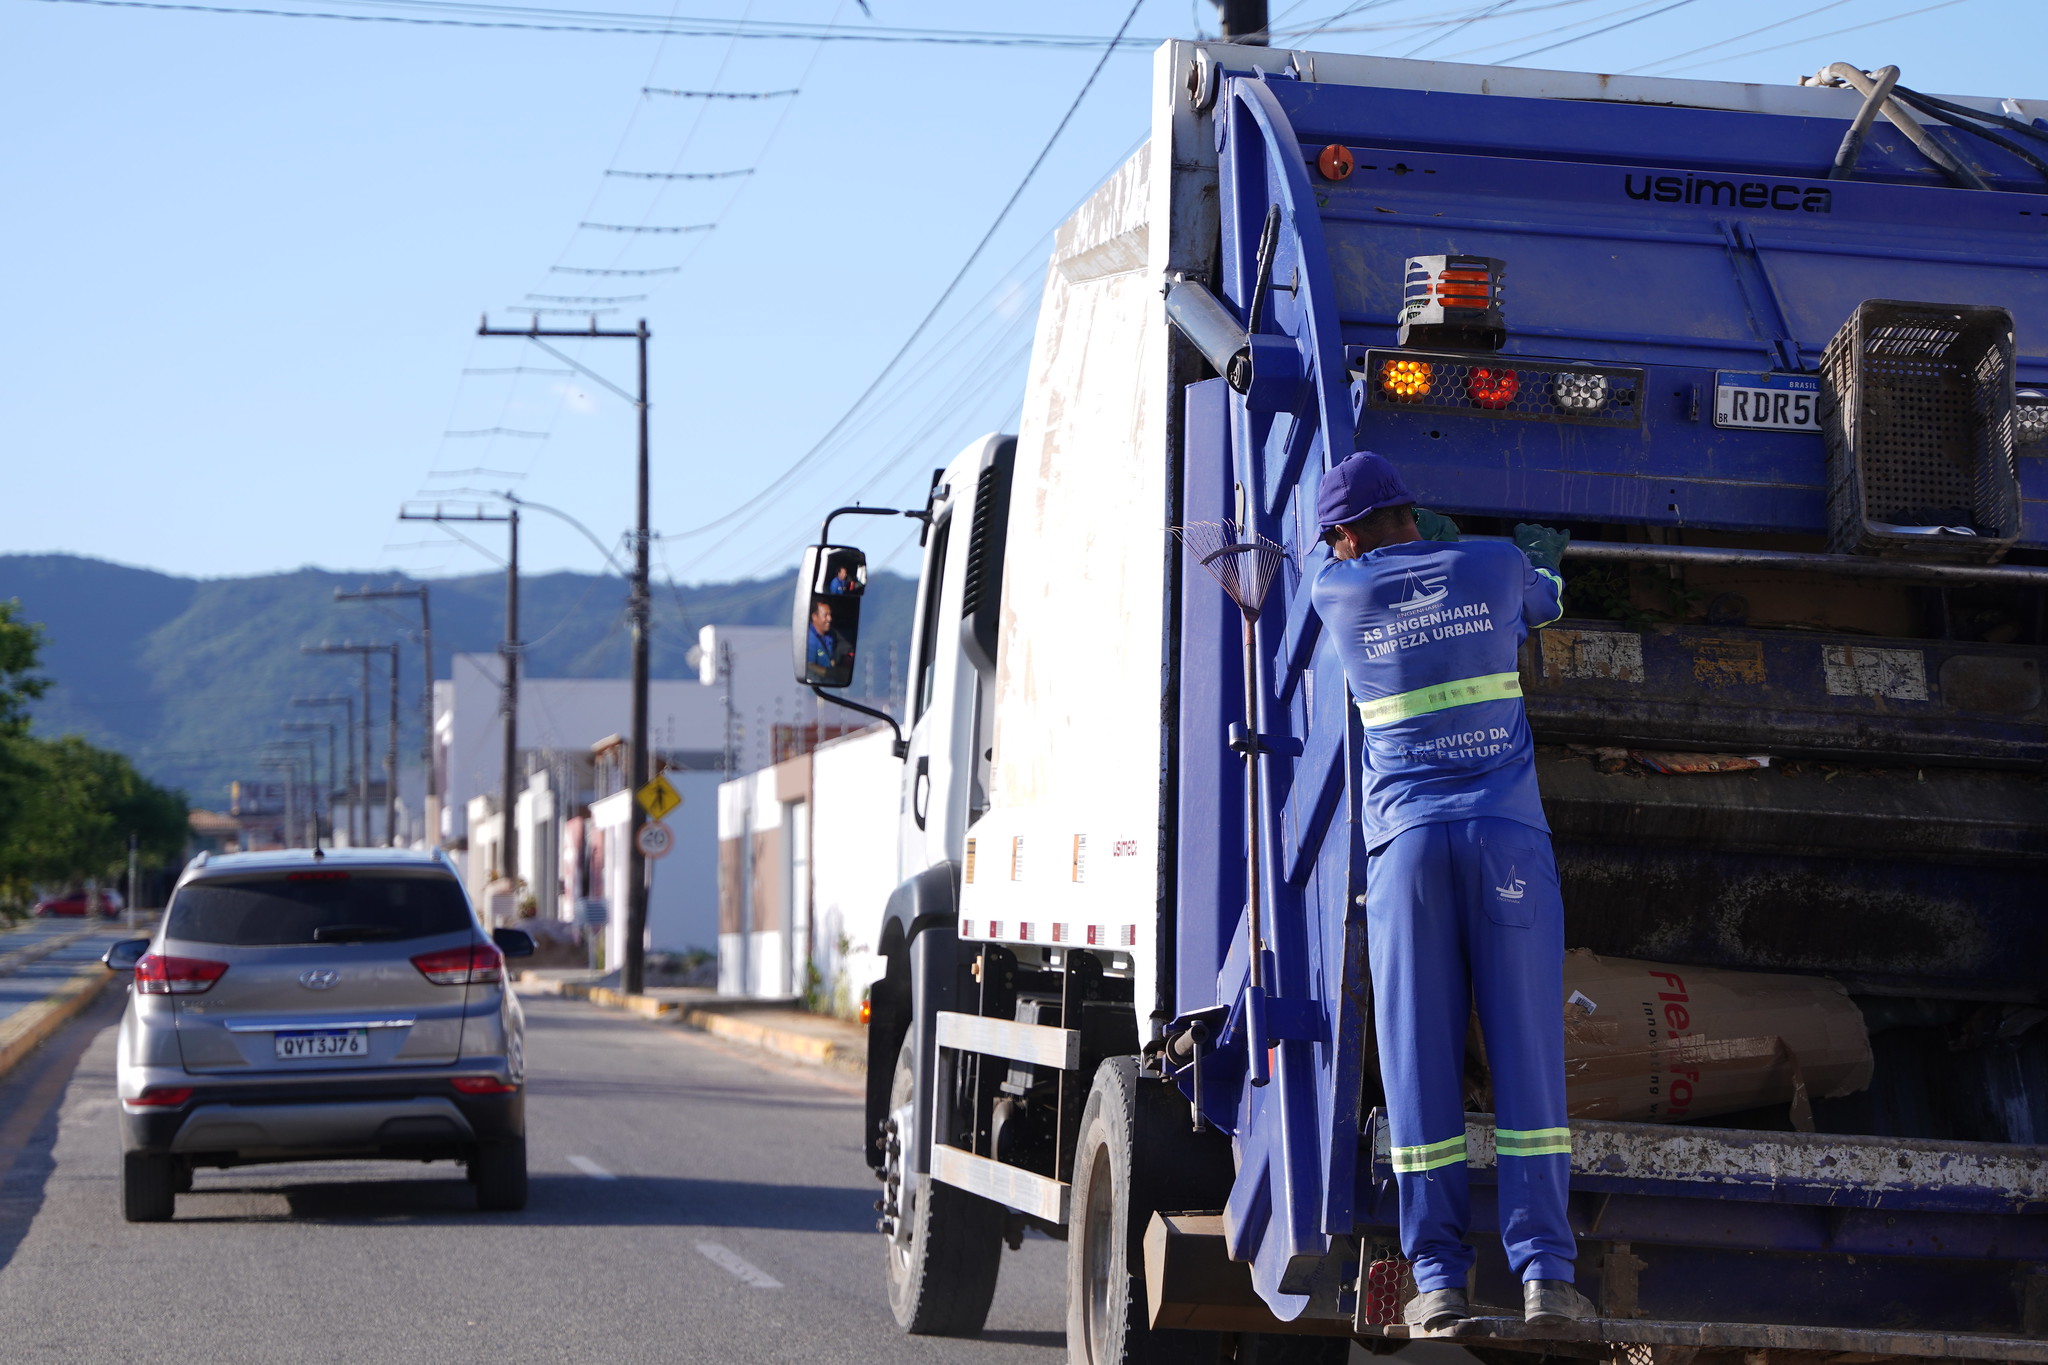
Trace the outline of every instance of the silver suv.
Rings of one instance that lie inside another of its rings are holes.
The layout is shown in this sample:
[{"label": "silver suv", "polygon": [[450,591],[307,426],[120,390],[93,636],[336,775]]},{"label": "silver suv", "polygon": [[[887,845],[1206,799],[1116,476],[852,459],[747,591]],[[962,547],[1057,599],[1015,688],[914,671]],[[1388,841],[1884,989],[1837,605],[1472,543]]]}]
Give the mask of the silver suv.
[{"label": "silver suv", "polygon": [[523,1015],[504,979],[504,959],[532,953],[532,938],[518,930],[483,931],[452,865],[439,854],[363,849],[200,856],[182,874],[154,938],[123,941],[102,959],[111,970],[133,970],[134,980],[119,1035],[117,1083],[124,1157],[122,1206],[129,1222],[167,1221],[196,1167],[332,1159],[456,1160],[465,1164],[482,1210],[518,1210],[527,1199],[523,1104]]}]

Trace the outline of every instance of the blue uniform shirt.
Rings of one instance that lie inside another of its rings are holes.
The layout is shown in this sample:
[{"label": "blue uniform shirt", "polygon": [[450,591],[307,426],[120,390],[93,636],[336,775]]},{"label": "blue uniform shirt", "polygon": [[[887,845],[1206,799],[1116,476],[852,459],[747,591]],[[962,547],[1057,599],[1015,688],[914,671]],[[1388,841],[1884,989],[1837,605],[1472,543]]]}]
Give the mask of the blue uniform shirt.
[{"label": "blue uniform shirt", "polygon": [[1560,618],[1562,580],[1548,570],[1534,568],[1518,547],[1503,543],[1449,543],[1423,540],[1384,547],[1353,561],[1329,560],[1312,587],[1312,602],[1335,643],[1366,728],[1365,821],[1367,847],[1375,849],[1415,825],[1483,817],[1507,818],[1546,831],[1517,671],[1517,653],[1528,632]]}]

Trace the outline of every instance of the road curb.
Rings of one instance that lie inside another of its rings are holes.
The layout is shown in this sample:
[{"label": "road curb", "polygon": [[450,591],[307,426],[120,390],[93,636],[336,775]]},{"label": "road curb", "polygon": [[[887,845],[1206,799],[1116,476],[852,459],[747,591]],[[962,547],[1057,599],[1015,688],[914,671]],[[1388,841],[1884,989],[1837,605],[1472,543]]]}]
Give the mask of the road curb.
[{"label": "road curb", "polygon": [[675,1023],[731,1041],[800,1062],[850,1074],[866,1075],[865,1048],[776,1026],[725,1010],[697,1008],[644,995],[633,995],[607,987],[563,981],[557,992],[563,997],[634,1013],[646,1018]]},{"label": "road curb", "polygon": [[53,935],[21,948],[0,952],[0,976],[8,975],[24,966],[30,965],[66,947],[105,931],[105,925],[85,925],[76,930]]},{"label": "road curb", "polygon": [[60,1028],[95,1002],[106,985],[118,975],[95,963],[89,968],[75,973],[50,995],[26,1006],[0,1021],[0,1079],[4,1077],[37,1047],[47,1040]]}]

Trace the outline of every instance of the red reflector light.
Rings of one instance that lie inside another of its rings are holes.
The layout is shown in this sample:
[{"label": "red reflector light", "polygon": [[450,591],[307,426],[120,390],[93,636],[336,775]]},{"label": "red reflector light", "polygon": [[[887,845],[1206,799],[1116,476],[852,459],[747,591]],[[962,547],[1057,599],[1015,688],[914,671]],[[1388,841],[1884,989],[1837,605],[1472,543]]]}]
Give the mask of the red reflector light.
[{"label": "red reflector light", "polygon": [[869,999],[863,998],[859,1005],[858,1016],[858,1022],[864,1026],[871,1022],[872,1007]]},{"label": "red reflector light", "polygon": [[516,1090],[516,1086],[489,1076],[454,1077],[451,1083],[458,1092],[471,1095],[481,1095],[511,1093]]},{"label": "red reflector light", "polygon": [[147,953],[137,961],[135,969],[135,988],[141,994],[164,995],[200,994],[206,992],[228,969],[228,964],[213,961]]},{"label": "red reflector light", "polygon": [[148,1087],[139,1098],[126,1101],[128,1105],[154,1107],[174,1107],[182,1105],[188,1101],[193,1093],[193,1087]]},{"label": "red reflector light", "polygon": [[348,871],[302,871],[289,873],[285,879],[289,882],[327,882],[348,881],[351,875]]},{"label": "red reflector light", "polygon": [[1467,384],[1468,395],[1476,406],[1487,409],[1500,409],[1509,406],[1516,396],[1519,388],[1519,377],[1514,370],[1483,367],[1477,367],[1472,372]]},{"label": "red reflector light", "polygon": [[458,985],[496,983],[502,979],[502,954],[494,945],[485,943],[469,945],[415,956],[410,960],[428,980],[438,985]]}]

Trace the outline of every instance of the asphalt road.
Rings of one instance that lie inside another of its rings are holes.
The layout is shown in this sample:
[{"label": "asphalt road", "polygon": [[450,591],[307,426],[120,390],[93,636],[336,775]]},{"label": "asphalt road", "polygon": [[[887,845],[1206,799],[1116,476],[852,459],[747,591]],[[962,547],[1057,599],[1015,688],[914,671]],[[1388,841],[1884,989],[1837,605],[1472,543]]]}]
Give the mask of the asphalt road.
[{"label": "asphalt road", "polygon": [[522,1215],[480,1215],[457,1167],[363,1163],[202,1171],[169,1225],[128,1225],[120,1219],[112,1066],[120,992],[114,990],[0,1088],[0,1360],[11,1363],[164,1360],[215,1363],[381,1362],[1053,1362],[1063,1359],[1062,1245],[1034,1238],[1008,1257],[987,1334],[976,1342],[902,1338],[887,1311],[872,1203],[878,1188],[856,1150],[860,1098],[850,1084],[673,1029],[553,999],[528,1001],[532,1201]]},{"label": "asphalt road", "polygon": [[[482,1215],[456,1166],[347,1163],[200,1172],[170,1225],[129,1225],[120,1218],[112,1064],[122,991],[114,988],[0,1085],[0,1361],[82,1364],[150,1359],[222,1365],[587,1362],[845,1363],[1051,1365],[1064,1361],[1064,1245],[1033,1236],[1007,1258],[984,1337],[957,1342],[900,1336],[887,1309],[872,1203],[878,1188],[856,1150],[861,1096],[850,1081],[680,1030],[552,998],[528,999],[530,1206],[520,1215]],[[1471,1365],[1465,1352],[1432,1342],[1404,1350],[1412,1365]]]}]

